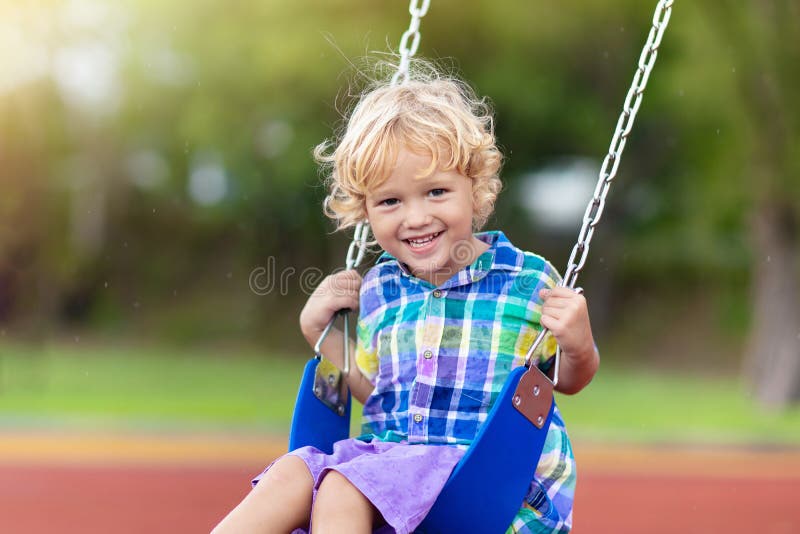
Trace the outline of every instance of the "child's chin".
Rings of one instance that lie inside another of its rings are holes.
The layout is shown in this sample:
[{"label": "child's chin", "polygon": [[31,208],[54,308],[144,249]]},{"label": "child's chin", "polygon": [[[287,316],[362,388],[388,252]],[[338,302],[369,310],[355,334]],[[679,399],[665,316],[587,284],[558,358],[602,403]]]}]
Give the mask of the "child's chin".
[{"label": "child's chin", "polygon": [[419,278],[430,280],[434,277],[442,275],[442,268],[437,265],[432,266],[429,264],[424,266],[418,265],[411,265],[412,270],[413,274]]}]

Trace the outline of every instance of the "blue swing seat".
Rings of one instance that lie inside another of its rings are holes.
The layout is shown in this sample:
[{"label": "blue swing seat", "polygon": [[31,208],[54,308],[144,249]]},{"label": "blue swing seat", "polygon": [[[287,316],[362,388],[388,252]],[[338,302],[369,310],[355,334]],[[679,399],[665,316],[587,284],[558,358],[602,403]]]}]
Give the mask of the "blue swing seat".
[{"label": "blue swing seat", "polygon": [[[351,400],[349,391],[344,392],[345,399],[341,399],[335,393],[320,391],[320,383],[331,375],[317,368],[325,361],[318,358],[312,358],[306,364],[296,400],[289,437],[289,451],[305,446],[312,446],[328,454],[332,454],[334,442],[349,438]],[[323,401],[315,394],[315,390],[325,400]]]},{"label": "blue swing seat", "polygon": [[[426,518],[415,532],[422,534],[452,534],[470,532],[485,534],[504,533],[518,511],[528,490],[540,457],[555,406],[552,395],[552,383],[535,365],[529,369],[522,367],[512,370],[489,415],[468,451],[457,465]],[[319,384],[326,382],[333,384],[329,373],[317,373],[320,360],[314,358],[306,365],[297,398],[289,441],[289,451],[309,444],[330,454],[335,442],[349,437],[350,395],[346,391],[338,401],[330,402],[330,396],[323,401],[314,394],[321,394]],[[539,403],[525,415],[516,406],[528,406],[534,402]]]}]

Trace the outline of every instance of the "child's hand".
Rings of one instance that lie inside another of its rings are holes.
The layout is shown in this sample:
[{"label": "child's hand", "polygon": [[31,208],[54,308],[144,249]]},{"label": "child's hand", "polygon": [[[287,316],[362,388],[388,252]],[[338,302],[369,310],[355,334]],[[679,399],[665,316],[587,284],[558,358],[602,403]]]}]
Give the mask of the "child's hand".
[{"label": "child's hand", "polygon": [[307,301],[300,315],[300,324],[302,332],[312,347],[336,312],[343,309],[357,310],[359,306],[359,294],[362,278],[356,270],[346,270],[327,276],[317,287]]},{"label": "child's hand", "polygon": [[558,286],[551,289],[540,290],[539,295],[543,300],[542,316],[540,321],[543,326],[551,331],[555,337],[565,356],[585,354],[589,351],[594,352],[594,342],[591,329],[586,299],[582,294],[570,288]]}]

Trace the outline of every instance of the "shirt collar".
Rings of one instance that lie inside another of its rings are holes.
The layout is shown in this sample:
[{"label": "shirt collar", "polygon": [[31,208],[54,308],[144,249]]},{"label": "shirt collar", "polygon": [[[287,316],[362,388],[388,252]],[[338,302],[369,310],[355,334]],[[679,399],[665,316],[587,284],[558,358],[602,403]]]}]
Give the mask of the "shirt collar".
[{"label": "shirt collar", "polygon": [[[477,281],[483,278],[492,270],[499,270],[517,272],[521,270],[525,255],[509,241],[502,231],[488,231],[475,234],[475,237],[481,241],[490,245],[488,249],[484,252],[471,264],[467,266],[454,275],[439,287],[443,289],[454,287]],[[386,251],[377,258],[376,264],[393,261],[402,276],[417,279],[408,271],[407,267]]]}]

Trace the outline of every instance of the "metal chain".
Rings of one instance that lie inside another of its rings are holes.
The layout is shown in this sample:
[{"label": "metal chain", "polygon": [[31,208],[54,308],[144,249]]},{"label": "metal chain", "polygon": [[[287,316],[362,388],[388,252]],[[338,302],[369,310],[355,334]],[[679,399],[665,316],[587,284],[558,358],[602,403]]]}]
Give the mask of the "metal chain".
[{"label": "metal chain", "polygon": [[[418,0],[410,0],[409,11],[411,18],[409,27],[402,36],[399,49],[400,53],[400,61],[398,69],[392,77],[391,84],[394,85],[405,83],[408,79],[408,71],[411,57],[415,55],[418,49],[421,37],[419,30],[421,18],[425,16],[430,6],[430,0],[422,0],[422,6],[418,8]],[[411,45],[409,48],[409,40],[411,40]]]},{"label": "metal chain", "polygon": [[[411,21],[409,27],[402,36],[400,44],[400,53],[401,57],[399,65],[391,80],[391,85],[404,84],[408,79],[408,71],[411,57],[415,55],[418,49],[421,37],[419,30],[421,18],[425,16],[430,6],[430,0],[422,0],[422,7],[418,6],[418,0],[411,0],[409,6],[409,12],[411,16]],[[348,270],[358,267],[364,256],[370,227],[368,221],[363,221],[356,224],[353,238],[349,246],[346,259],[346,266]],[[318,359],[322,359],[321,346],[331,329],[338,315],[343,315],[344,343],[343,351],[344,357],[343,373],[348,376],[350,369],[349,338],[349,311],[341,311],[333,316],[324,330],[314,347],[315,355]],[[411,40],[411,45],[409,48],[409,40]]]},{"label": "metal chain", "polygon": [[[611,183],[616,176],[628,136],[631,132],[635,118],[640,106],[645,88],[656,59],[659,46],[671,15],[673,0],[661,0],[657,5],[648,37],[639,59],[638,67],[634,75],[632,84],[625,99],[622,112],[619,117],[609,150],[602,164],[597,185],[593,197],[587,207],[577,242],[572,250],[564,280],[564,285],[573,288],[578,275],[584,266],[588,255],[589,246],[595,227],[601,218],[605,206],[606,198]],[[580,253],[579,260],[575,261]]]},{"label": "metal chain", "polygon": [[[419,31],[421,20],[428,12],[431,0],[422,0],[422,5],[418,6],[418,0],[410,0],[409,9],[411,20],[408,28],[402,36],[399,47],[401,58],[398,68],[391,80],[391,85],[404,84],[408,79],[408,72],[411,58],[416,54],[420,43],[421,35]],[[368,221],[361,221],[356,226],[353,239],[349,246],[346,263],[347,269],[356,268],[362,260],[366,249],[366,242],[368,238],[370,227]],[[411,40],[411,45],[409,48],[409,40]]]},{"label": "metal chain", "polygon": [[[409,11],[411,18],[409,27],[402,35],[399,48],[401,57],[398,69],[394,74],[391,81],[392,85],[405,83],[408,78],[408,71],[411,57],[415,55],[419,47],[421,36],[419,29],[421,20],[428,12],[431,0],[422,0],[422,5],[418,6],[418,0],[410,0]],[[358,266],[364,257],[370,228],[368,221],[362,221],[356,225],[353,239],[349,246],[346,262],[346,269],[352,269]],[[409,40],[411,40],[411,45],[409,48]]]},{"label": "metal chain", "polygon": [[[586,209],[577,241],[572,250],[565,275],[560,285],[574,289],[579,274],[587,260],[590,243],[596,226],[601,219],[610,185],[616,175],[627,139],[632,130],[635,118],[640,106],[646,85],[656,60],[659,47],[670,18],[674,0],[660,0],[656,7],[651,28],[639,59],[638,66],[625,99],[608,152],[602,164],[594,194]],[[539,345],[549,330],[543,329],[536,338],[526,357],[526,365],[529,365],[534,351]],[[555,363],[554,386],[558,379],[559,351]]]},{"label": "metal chain", "polygon": [[[431,0],[422,0],[422,5],[418,6],[418,0],[410,0],[409,9],[411,20],[408,28],[401,37],[399,49],[401,57],[398,67],[391,80],[391,85],[404,84],[408,79],[408,72],[411,58],[416,54],[420,43],[421,35],[419,31],[421,20],[428,12]],[[346,265],[348,269],[356,268],[363,258],[370,229],[368,221],[361,221],[356,226],[353,239],[348,250]],[[411,40],[411,45],[409,48],[409,40]]]}]

